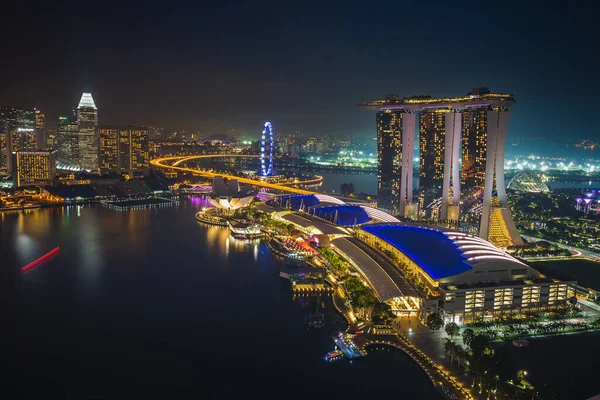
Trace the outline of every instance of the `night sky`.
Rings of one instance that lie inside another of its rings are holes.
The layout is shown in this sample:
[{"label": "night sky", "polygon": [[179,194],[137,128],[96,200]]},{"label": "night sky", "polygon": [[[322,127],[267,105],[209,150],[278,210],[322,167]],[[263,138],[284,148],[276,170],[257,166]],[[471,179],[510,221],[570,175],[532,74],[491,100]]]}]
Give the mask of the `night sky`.
[{"label": "night sky", "polygon": [[510,137],[593,138],[598,132],[592,99],[599,91],[597,71],[597,23],[590,2],[546,4],[526,1],[478,2],[375,1],[347,2],[197,2],[193,8],[174,6],[175,2],[143,3],[135,5],[104,6],[104,2],[79,2],[72,6],[24,4],[20,9],[3,8],[0,104],[37,106],[52,120],[76,106],[82,91],[91,91],[99,109],[100,124],[145,124],[192,131],[223,133],[232,128],[258,135],[263,121],[270,120],[279,132],[329,133],[375,135],[375,113],[358,109],[357,103],[395,93],[403,97],[417,94],[444,95],[463,95],[475,86],[487,86],[497,92],[512,93],[517,97],[509,129]]}]

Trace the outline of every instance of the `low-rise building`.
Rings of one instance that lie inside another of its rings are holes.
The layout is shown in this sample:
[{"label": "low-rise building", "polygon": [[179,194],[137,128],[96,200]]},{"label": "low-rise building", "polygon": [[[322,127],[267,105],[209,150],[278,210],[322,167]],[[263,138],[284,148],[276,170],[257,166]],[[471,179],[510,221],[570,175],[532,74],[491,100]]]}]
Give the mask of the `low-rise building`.
[{"label": "low-rise building", "polygon": [[356,236],[365,243],[387,254],[394,259],[403,275],[407,276],[424,297],[425,312],[441,311],[448,321],[452,320],[458,323],[471,322],[481,318],[487,319],[498,318],[508,313],[515,314],[544,311],[560,306],[573,296],[573,288],[576,282],[565,282],[549,279],[525,263],[511,256],[481,238],[464,233],[436,227],[424,227],[396,223],[392,224],[369,224],[356,231]]}]

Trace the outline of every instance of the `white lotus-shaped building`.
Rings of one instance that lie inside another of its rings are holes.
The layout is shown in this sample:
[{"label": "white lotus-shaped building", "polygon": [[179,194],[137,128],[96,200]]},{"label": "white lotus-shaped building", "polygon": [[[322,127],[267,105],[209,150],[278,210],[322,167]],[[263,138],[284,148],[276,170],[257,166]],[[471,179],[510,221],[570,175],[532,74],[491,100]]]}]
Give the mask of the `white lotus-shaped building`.
[{"label": "white lotus-shaped building", "polygon": [[236,210],[249,205],[254,198],[257,192],[251,185],[246,185],[241,188],[237,179],[233,179],[229,180],[221,176],[213,177],[212,191],[208,197],[208,199],[215,207],[228,210]]}]

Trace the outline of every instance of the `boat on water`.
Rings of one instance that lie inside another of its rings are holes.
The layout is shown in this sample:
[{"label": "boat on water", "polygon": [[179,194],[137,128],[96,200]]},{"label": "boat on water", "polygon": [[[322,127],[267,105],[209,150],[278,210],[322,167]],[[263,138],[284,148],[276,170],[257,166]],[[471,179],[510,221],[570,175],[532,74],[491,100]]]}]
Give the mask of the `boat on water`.
[{"label": "boat on water", "polygon": [[48,259],[53,256],[59,252],[60,252],[60,248],[58,245],[57,247],[50,251],[44,255],[23,267],[21,268],[21,272],[26,272],[37,267],[39,265],[44,261]]},{"label": "boat on water", "polygon": [[513,345],[520,348],[525,347],[529,345],[529,341],[528,341],[525,339],[514,339],[512,342]]},{"label": "boat on water", "polygon": [[325,357],[326,361],[332,361],[340,358],[343,356],[343,352],[340,350],[335,350],[327,353]]},{"label": "boat on water", "polygon": [[324,314],[320,313],[314,313],[316,314],[312,314],[305,317],[305,322],[307,326],[307,328],[321,328],[325,326],[325,323]]}]

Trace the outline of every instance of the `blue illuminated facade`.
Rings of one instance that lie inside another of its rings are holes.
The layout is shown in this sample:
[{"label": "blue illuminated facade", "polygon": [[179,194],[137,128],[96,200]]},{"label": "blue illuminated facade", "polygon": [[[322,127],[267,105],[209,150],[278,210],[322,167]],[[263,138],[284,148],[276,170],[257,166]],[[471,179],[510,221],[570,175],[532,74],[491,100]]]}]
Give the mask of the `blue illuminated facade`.
[{"label": "blue illuminated facade", "polygon": [[327,206],[314,208],[311,213],[313,213],[318,217],[325,219],[341,226],[348,226],[359,225],[371,221],[371,219],[363,208],[359,206],[349,205],[336,205],[334,206]]},{"label": "blue illuminated facade", "polygon": [[283,196],[279,198],[280,203],[282,206],[296,210],[303,208],[304,209],[318,205],[321,201],[314,195],[298,195],[296,196]]},{"label": "blue illuminated facade", "polygon": [[446,278],[471,270],[472,266],[466,262],[467,258],[452,240],[442,232],[433,229],[392,224],[383,224],[381,225],[369,225],[362,227],[363,230],[387,242],[409,257],[431,276],[435,280]]},{"label": "blue illuminated facade", "polygon": [[[274,144],[272,123],[268,122],[265,122],[261,140],[261,153],[260,157],[261,161],[261,172],[262,176],[268,176],[272,175],[273,171],[273,144]],[[265,150],[268,144],[268,152]],[[265,160],[267,156],[269,160]],[[266,138],[268,133],[268,139]]]}]

